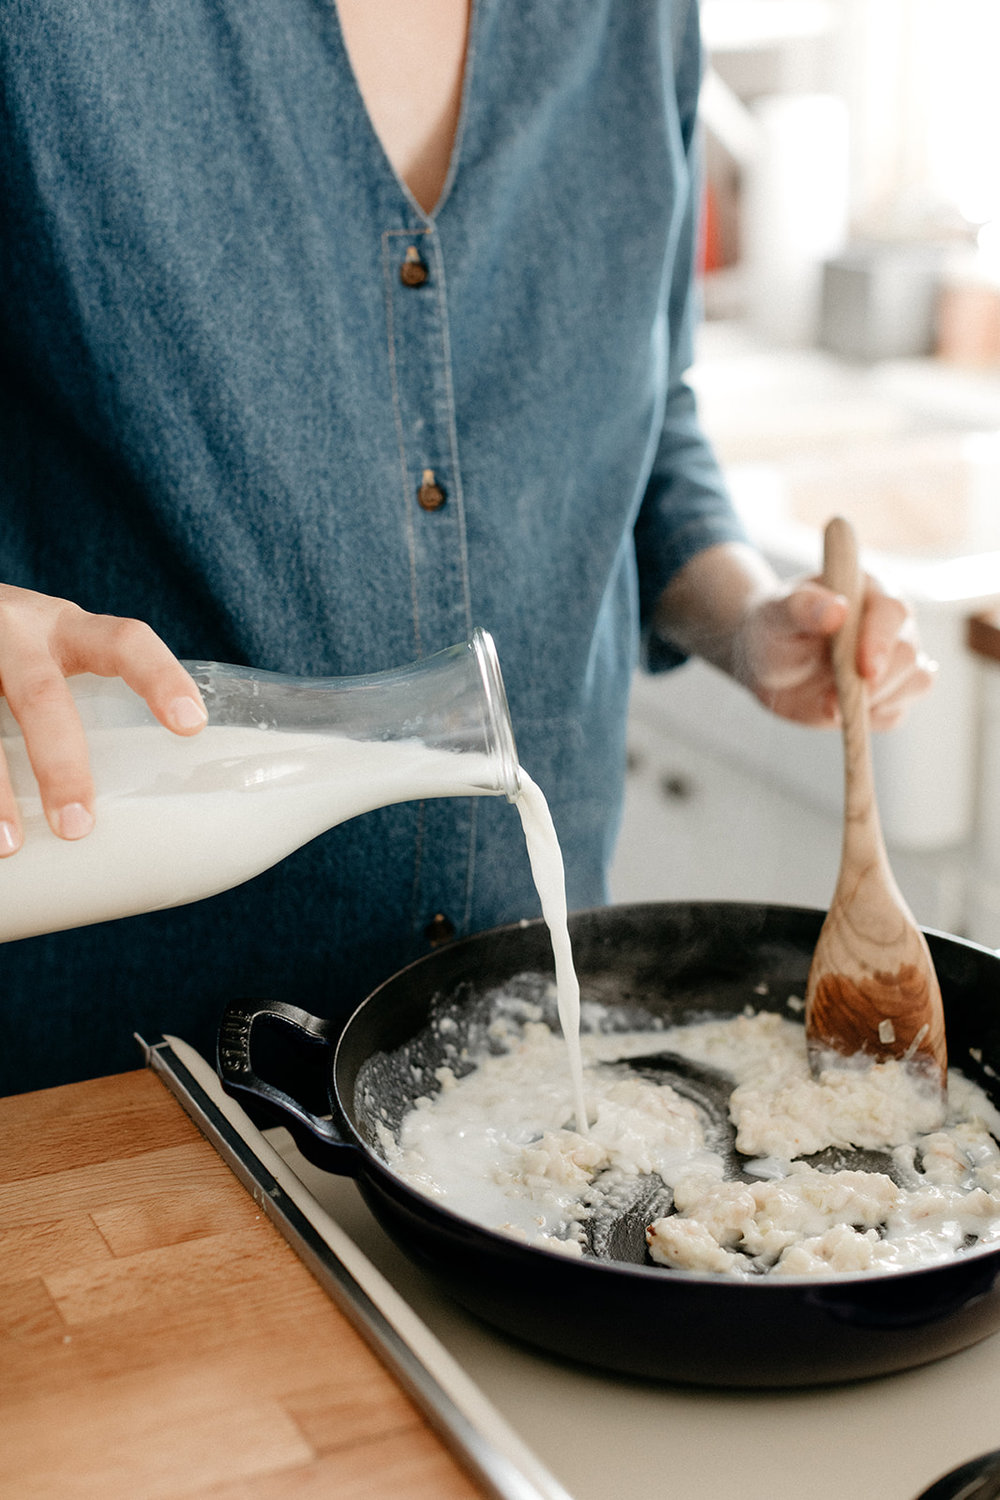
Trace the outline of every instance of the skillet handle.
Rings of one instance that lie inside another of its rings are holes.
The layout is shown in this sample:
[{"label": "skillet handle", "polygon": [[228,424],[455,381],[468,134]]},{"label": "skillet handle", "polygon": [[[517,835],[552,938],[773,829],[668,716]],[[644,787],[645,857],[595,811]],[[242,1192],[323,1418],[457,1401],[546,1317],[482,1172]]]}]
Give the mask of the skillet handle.
[{"label": "skillet handle", "polygon": [[314,1076],[318,1063],[322,1063],[328,1076],[333,1056],[321,1057],[320,1052],[331,1054],[339,1031],[336,1024],[283,1001],[235,1000],[227,1004],[220,1024],[217,1048],[217,1070],[224,1090],[258,1117],[263,1113],[271,1123],[283,1125],[290,1131],[303,1155],[319,1167],[343,1175],[356,1176],[362,1167],[361,1148],[344,1138],[331,1114],[319,1114],[279,1086],[259,1077],[250,1059],[254,1031],[261,1022],[278,1022],[285,1033],[285,1049],[291,1057],[292,1070],[307,1079]]}]

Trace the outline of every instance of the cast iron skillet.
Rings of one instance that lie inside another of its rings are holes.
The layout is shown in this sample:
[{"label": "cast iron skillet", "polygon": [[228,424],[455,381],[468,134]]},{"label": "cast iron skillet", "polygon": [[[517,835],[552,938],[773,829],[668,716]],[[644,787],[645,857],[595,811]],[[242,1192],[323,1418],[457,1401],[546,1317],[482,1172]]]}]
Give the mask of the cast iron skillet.
[{"label": "cast iron skillet", "polygon": [[1000,1450],[994,1450],[970,1461],[949,1472],[920,1494],[917,1500],[996,1500],[1000,1495]]},{"label": "cast iron skillet", "polygon": [[[254,1110],[287,1125],[306,1156],[329,1171],[354,1176],[374,1216],[411,1259],[440,1280],[446,1292],[489,1323],[547,1351],[629,1375],[682,1382],[748,1387],[800,1386],[879,1375],[928,1362],[973,1344],[1000,1327],[1000,1248],[971,1249],[941,1264],[903,1273],[822,1278],[741,1280],[597,1258],[573,1259],[487,1231],[418,1193],[396,1177],[378,1155],[377,1125],[393,1128],[414,1098],[433,1089],[433,1068],[444,1059],[444,1041],[431,1021],[442,1011],[458,1020],[459,1036],[477,1040],[490,993],[512,982],[526,994],[539,994],[553,967],[548,932],[536,921],[485,933],[436,951],[390,978],[362,1004],[342,1030],[287,1004],[234,1003],[220,1023],[218,1066],[224,1087]],[[743,903],[666,903],[603,908],[571,917],[571,932],[583,997],[613,1007],[624,1029],[645,1012],[674,1023],[754,1006],[786,1011],[788,995],[802,995],[823,912]],[[926,932],[944,997],[951,1060],[1000,1103],[1000,957],[988,949],[940,933]],[[292,1083],[268,1081],[283,1068]],[[391,1055],[408,1043],[404,1059]]]}]

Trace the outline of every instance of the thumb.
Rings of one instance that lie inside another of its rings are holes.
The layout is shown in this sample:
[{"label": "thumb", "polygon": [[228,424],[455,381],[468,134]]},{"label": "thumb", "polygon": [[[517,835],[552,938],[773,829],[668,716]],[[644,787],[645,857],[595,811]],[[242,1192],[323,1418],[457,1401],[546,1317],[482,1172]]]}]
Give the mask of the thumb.
[{"label": "thumb", "polygon": [[809,580],[799,584],[789,591],[784,600],[784,610],[786,617],[786,628],[793,634],[832,636],[843,624],[848,612],[848,601],[844,596],[829,589],[817,582]]},{"label": "thumb", "polygon": [[751,620],[747,634],[747,666],[755,691],[762,687],[769,691],[797,687],[825,671],[828,658],[827,642],[843,624],[848,608],[847,600],[812,579],[793,585],[783,594],[768,602]]}]

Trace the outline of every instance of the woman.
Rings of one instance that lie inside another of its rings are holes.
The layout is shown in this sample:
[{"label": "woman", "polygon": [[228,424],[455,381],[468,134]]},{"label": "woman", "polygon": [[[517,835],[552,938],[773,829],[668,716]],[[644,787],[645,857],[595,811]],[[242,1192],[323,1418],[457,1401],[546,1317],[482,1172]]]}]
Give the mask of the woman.
[{"label": "woman", "polygon": [[[698,199],[695,118],[700,59],[695,0],[563,0],[542,6],[498,0],[290,0],[183,0],[151,11],[124,0],[13,0],[0,17],[7,150],[3,155],[3,487],[0,530],[0,685],[26,736],[50,824],[59,838],[85,837],[98,813],[65,676],[84,670],[123,676],[173,733],[195,734],[205,719],[195,687],[175,657],[240,661],[286,673],[338,675],[390,667],[461,640],[479,623],[497,638],[521,761],[547,794],[563,846],[571,907],[601,902],[621,806],[628,685],[639,654],[657,671],[700,651],[784,716],[819,726],[835,722],[827,642],[844,617],[844,602],[810,581],[788,590],[747,543],[697,419],[684,372],[690,360]],[[3,955],[6,1023],[0,1089],[23,1088],[131,1065],[132,1035],[171,1029],[208,1048],[223,999],[248,988],[338,1015],[431,942],[537,911],[517,820],[495,799],[449,800],[382,810],[336,829],[247,886],[194,906],[9,945]],[[880,723],[890,724],[930,681],[904,607],[871,586],[858,653]],[[0,774],[0,853],[15,861],[21,833],[15,800]]]}]

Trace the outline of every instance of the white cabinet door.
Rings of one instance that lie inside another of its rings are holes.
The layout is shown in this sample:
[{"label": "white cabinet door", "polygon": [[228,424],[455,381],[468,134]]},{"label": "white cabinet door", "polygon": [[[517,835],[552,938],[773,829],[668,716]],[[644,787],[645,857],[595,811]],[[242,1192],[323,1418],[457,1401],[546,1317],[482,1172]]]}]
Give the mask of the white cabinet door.
[{"label": "white cabinet door", "polygon": [[[623,826],[611,875],[612,900],[622,902],[718,899],[755,901],[826,908],[835,886],[840,856],[841,830],[839,819],[799,800],[782,787],[768,784],[766,776],[683,740],[643,715],[633,712],[629,727],[630,761]],[[926,853],[889,850],[894,873],[916,917],[922,924],[960,933],[967,930],[968,855],[964,849]]]},{"label": "white cabinet door", "polygon": [[839,828],[817,811],[797,806],[785,794],[767,787],[761,780],[703,750],[671,737],[633,717],[629,733],[630,763],[623,828],[612,872],[612,894],[615,901],[731,899],[826,907],[836,879],[840,848]]}]

